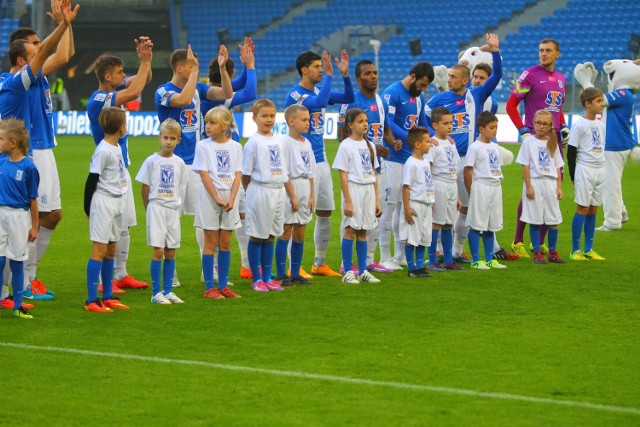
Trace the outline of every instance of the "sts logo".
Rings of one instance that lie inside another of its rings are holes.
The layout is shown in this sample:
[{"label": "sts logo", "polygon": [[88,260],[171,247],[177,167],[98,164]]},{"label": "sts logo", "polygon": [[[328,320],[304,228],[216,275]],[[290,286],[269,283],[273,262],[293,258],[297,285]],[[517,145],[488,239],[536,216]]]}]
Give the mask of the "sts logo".
[{"label": "sts logo", "polygon": [[545,100],[546,105],[548,105],[547,110],[550,111],[556,112],[560,111],[560,107],[564,101],[564,94],[560,92],[556,91],[549,91]]},{"label": "sts logo", "polygon": [[311,113],[310,118],[310,134],[324,134],[324,122],[325,120],[324,111],[318,112]]},{"label": "sts logo", "polygon": [[404,128],[406,129],[410,129],[416,126],[418,117],[417,115],[408,115],[405,120],[404,124]]},{"label": "sts logo", "polygon": [[185,109],[180,112],[180,122],[183,132],[193,132],[198,130],[199,123],[199,119],[195,109]]},{"label": "sts logo", "polygon": [[367,136],[368,138],[367,139],[375,144],[379,144],[382,143],[383,131],[383,126],[379,123],[372,123],[369,127]]}]

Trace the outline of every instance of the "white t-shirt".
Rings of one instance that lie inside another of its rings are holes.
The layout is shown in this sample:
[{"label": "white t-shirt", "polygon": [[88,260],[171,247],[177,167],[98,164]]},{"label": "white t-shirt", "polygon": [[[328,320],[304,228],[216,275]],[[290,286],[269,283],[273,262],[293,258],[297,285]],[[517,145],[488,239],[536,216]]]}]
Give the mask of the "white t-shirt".
[{"label": "white t-shirt", "polygon": [[315,159],[310,142],[305,137],[303,141],[299,141],[292,138],[288,135],[285,135],[283,140],[287,157],[288,168],[288,172],[290,179],[301,178],[312,178],[312,171],[315,166]]},{"label": "white t-shirt", "polygon": [[476,140],[469,146],[466,157],[465,167],[473,167],[473,172],[472,176],[473,180],[481,180],[493,182],[499,182],[504,178],[501,169],[501,162],[499,149],[497,144],[491,143],[486,143]]},{"label": "white t-shirt", "polygon": [[176,155],[169,157],[164,157],[155,152],[144,161],[136,177],[137,181],[149,186],[149,200],[168,208],[177,209],[181,208],[189,178],[190,171],[182,159]]},{"label": "white t-shirt", "polygon": [[564,166],[564,162],[560,154],[560,148],[557,148],[552,157],[546,147],[547,141],[541,140],[532,135],[523,141],[517,157],[516,162],[530,167],[530,178],[546,177],[557,178],[557,169]]},{"label": "white t-shirt", "polygon": [[604,167],[605,125],[599,120],[592,120],[580,117],[572,125],[568,144],[577,148],[577,161],[578,163],[594,167]]},{"label": "white t-shirt", "polygon": [[372,163],[371,156],[371,151],[375,152],[375,147],[364,140],[356,141],[350,138],[346,138],[341,142],[332,167],[335,169],[347,172],[348,177],[348,181],[360,184],[372,184],[376,182],[375,168],[380,167],[376,156],[374,154],[374,163]]},{"label": "white t-shirt", "polygon": [[409,157],[403,167],[402,186],[409,186],[410,192],[409,198],[410,200],[426,204],[432,204],[435,200],[435,190],[431,170],[431,158],[426,154],[422,160],[418,159],[413,156]]},{"label": "white t-shirt", "polygon": [[448,140],[442,140],[438,138],[433,138],[438,141],[439,145],[438,146],[432,145],[428,153],[431,158],[433,164],[432,175],[433,173],[433,178],[442,181],[455,182],[457,178],[457,169],[460,158],[455,145]]},{"label": "white t-shirt", "polygon": [[268,186],[280,187],[289,180],[288,175],[287,158],[281,137],[277,135],[273,135],[268,137],[256,133],[246,142],[242,158],[242,175],[251,176],[251,180]]},{"label": "white t-shirt", "polygon": [[125,171],[125,165],[121,150],[119,146],[110,144],[106,140],[102,140],[96,148],[92,157],[90,165],[90,173],[95,173],[100,175],[96,190],[118,197],[122,196],[128,192],[128,186]]},{"label": "white t-shirt", "polygon": [[207,171],[216,190],[231,190],[236,173],[242,171],[242,146],[237,142],[230,139],[227,142],[219,143],[208,138],[199,142],[196,146],[195,158],[192,166],[192,170],[197,172],[202,171]]}]

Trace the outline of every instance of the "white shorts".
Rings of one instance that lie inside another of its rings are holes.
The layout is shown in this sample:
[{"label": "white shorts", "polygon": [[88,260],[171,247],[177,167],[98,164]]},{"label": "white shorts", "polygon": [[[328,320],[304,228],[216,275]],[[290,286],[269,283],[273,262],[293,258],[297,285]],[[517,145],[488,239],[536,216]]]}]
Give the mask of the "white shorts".
[{"label": "white shorts", "polygon": [[344,216],[344,197],[341,198],[342,216],[341,228],[351,227],[355,230],[371,230],[375,228],[377,224],[377,219],[375,215],[376,204],[375,193],[375,189],[373,184],[358,184],[348,181],[349,192],[352,200],[352,209],[353,213],[351,217]]},{"label": "white shorts", "polygon": [[116,242],[120,239],[123,221],[124,197],[114,197],[104,193],[96,191],[93,195],[90,210],[90,239],[95,242],[103,243]]},{"label": "white shorts", "polygon": [[238,210],[240,214],[244,214],[245,213],[245,209],[246,195],[244,188],[242,185],[240,185],[237,194],[236,198],[238,201]]},{"label": "white shorts", "polygon": [[390,204],[402,204],[402,186],[403,170],[404,164],[399,163],[397,162],[389,161],[386,162],[387,172],[387,177],[385,192],[385,203]]},{"label": "white shorts", "polygon": [[503,229],[503,217],[502,188],[500,183],[489,183],[478,180],[473,180],[471,188],[471,193],[469,199],[468,211],[465,225],[477,231],[488,231],[495,232]]},{"label": "white shorts", "polygon": [[410,200],[410,206],[416,214],[413,218],[415,224],[407,224],[403,209],[400,219],[399,231],[400,241],[404,242],[412,246],[423,246],[427,247],[431,245],[432,235],[432,205]]},{"label": "white shorts", "polygon": [[435,202],[433,214],[433,223],[440,225],[453,225],[457,217],[457,211],[458,189],[457,182],[434,179],[435,197]]},{"label": "white shorts", "polygon": [[[224,230],[230,231],[241,227],[240,215],[238,208],[239,199],[237,197],[235,200],[234,208],[229,211],[225,211],[222,206],[219,206],[213,199],[206,190],[204,186],[201,186],[200,201],[198,204],[194,221],[194,226],[206,230],[213,230],[211,231]],[[230,196],[230,190],[217,190],[218,194],[222,199],[227,200]]]},{"label": "white shorts", "polygon": [[279,236],[283,234],[284,216],[284,206],[286,202],[286,192],[284,187],[275,188],[262,185],[252,180],[246,191],[246,222],[245,220],[246,233],[248,236],[260,239],[266,239],[272,236]]},{"label": "white shorts", "polygon": [[557,225],[563,222],[559,204],[556,193],[557,186],[557,182],[555,178],[539,178],[530,180],[534,191],[534,199],[528,199],[526,195],[526,185],[523,183],[522,198],[522,213],[520,220],[529,224],[540,225],[544,224],[549,225]]},{"label": "white shorts", "polygon": [[466,161],[466,156],[463,157],[460,157],[460,160],[458,162],[457,181],[458,191],[458,196],[461,202],[462,207],[469,207],[469,195],[466,188],[464,181],[464,168]]},{"label": "white shorts", "polygon": [[574,189],[575,203],[581,206],[587,207],[590,206],[602,206],[602,195],[604,183],[604,167],[593,167],[578,163],[576,166],[574,180]]},{"label": "white shorts", "polygon": [[40,178],[38,189],[38,206],[39,212],[46,213],[61,209],[61,196],[60,181],[54,154],[52,149],[33,149],[32,159],[38,171]]},{"label": "white shorts", "polygon": [[312,219],[312,213],[309,208],[309,203],[311,188],[309,179],[301,178],[296,178],[291,180],[292,185],[299,203],[298,210],[294,212],[291,208],[290,198],[287,195],[284,210],[284,224],[294,224],[307,225]]},{"label": "white shorts", "polygon": [[147,205],[146,216],[147,245],[156,248],[163,248],[176,249],[180,247],[181,237],[180,210],[166,207],[152,201]]},{"label": "white shorts", "polygon": [[[185,198],[183,202],[182,209],[182,213],[188,215],[195,215],[198,207],[200,191],[202,186],[201,178],[199,172],[192,171],[188,176],[188,180],[187,187],[185,193]],[[188,165],[189,167],[192,165]]]},{"label": "white shorts", "polygon": [[32,226],[31,215],[30,211],[19,208],[13,208],[6,206],[0,206],[0,255],[16,261],[26,261],[28,258],[28,242],[29,230]]},{"label": "white shorts", "polygon": [[316,206],[316,210],[327,211],[331,211],[335,210],[334,188],[332,179],[331,168],[328,161],[324,161],[316,164],[313,174],[315,188]]},{"label": "white shorts", "polygon": [[135,204],[131,177],[128,169],[125,169],[125,174],[127,181],[128,187],[128,191],[123,197],[124,205],[123,218],[123,222],[122,224],[123,230],[137,225],[137,220]]}]

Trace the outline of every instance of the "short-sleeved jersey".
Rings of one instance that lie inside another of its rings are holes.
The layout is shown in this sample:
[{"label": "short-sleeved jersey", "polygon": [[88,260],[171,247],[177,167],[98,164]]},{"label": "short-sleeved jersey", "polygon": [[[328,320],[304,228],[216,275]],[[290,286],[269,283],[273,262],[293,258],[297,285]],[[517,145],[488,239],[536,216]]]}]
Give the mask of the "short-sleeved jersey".
[{"label": "short-sleeved jersey", "polygon": [[154,202],[171,209],[178,209],[181,207],[189,178],[190,171],[180,157],[173,155],[169,157],[165,157],[155,152],[144,161],[136,177],[137,181],[149,186],[149,193],[148,200]]},{"label": "short-sleeved jersey", "polygon": [[451,136],[456,143],[456,147],[460,156],[465,156],[469,145],[475,140],[477,133],[476,118],[484,109],[485,103],[502,78],[502,62],[500,52],[492,52],[494,68],[493,72],[484,84],[476,87],[468,87],[464,94],[459,95],[451,91],[448,91],[437,94],[427,102],[425,112],[428,118],[430,118],[432,110],[437,107],[443,107],[448,109],[452,114],[453,124]]},{"label": "short-sleeved jersey", "polygon": [[552,115],[555,131],[560,130],[561,124],[562,106],[565,100],[565,95],[566,83],[564,75],[558,71],[549,71],[540,65],[537,65],[528,69],[521,74],[511,93],[512,96],[518,99],[524,100],[525,106],[525,116],[524,125],[533,131],[534,127],[533,123],[535,112],[542,109],[548,110]]},{"label": "short-sleeved jersey", "polygon": [[242,146],[237,142],[231,139],[223,143],[216,142],[208,138],[199,142],[196,147],[195,159],[192,166],[192,170],[198,172],[203,171],[207,171],[216,190],[231,190],[236,173],[242,171]]},{"label": "short-sleeved jersey", "polygon": [[355,102],[347,104],[342,104],[339,113],[338,122],[338,126],[344,126],[346,113],[349,109],[356,108],[362,109],[367,115],[369,128],[367,135],[367,139],[376,145],[383,145],[383,138],[385,129],[388,125],[387,113],[388,107],[382,98],[376,93],[374,98],[370,98],[358,90],[355,93]]},{"label": "short-sleeved jersey", "polygon": [[375,168],[379,167],[377,157],[373,155],[373,161],[372,163],[371,152],[375,153],[375,147],[370,143],[364,140],[356,141],[350,138],[345,138],[340,144],[332,168],[346,172],[348,181],[360,184],[372,184],[376,182]]},{"label": "short-sleeved jersey", "polygon": [[533,135],[524,139],[520,148],[516,161],[518,164],[529,166],[531,178],[549,177],[554,178],[558,178],[557,170],[565,165],[560,153],[560,149],[556,149],[553,157],[547,149],[547,141],[538,139]]},{"label": "short-sleeved jersey", "polygon": [[257,182],[263,185],[278,188],[282,187],[289,179],[288,172],[287,158],[281,137],[277,135],[265,136],[256,133],[246,142],[242,157],[242,174],[251,177],[251,181]]},{"label": "short-sleeved jersey", "polygon": [[310,116],[310,124],[309,131],[302,135],[310,141],[315,157],[317,163],[325,161],[326,157],[324,142],[325,118],[325,107],[328,105],[342,103],[350,103],[354,101],[354,94],[350,78],[348,77],[343,77],[345,92],[330,91],[331,87],[332,76],[325,75],[320,86],[313,87],[313,90],[309,90],[297,84],[289,91],[285,100],[285,107],[295,104],[299,104],[304,106],[309,110]]},{"label": "short-sleeved jersey", "polygon": [[201,101],[206,99],[209,86],[201,81],[196,84],[196,90],[191,103],[185,107],[170,107],[170,100],[174,95],[182,92],[182,89],[176,86],[172,82],[168,82],[159,86],[155,93],[155,103],[159,121],[161,123],[168,118],[172,118],[180,124],[182,131],[181,143],[176,146],[174,153],[183,159],[187,165],[193,164],[196,144],[201,138],[203,127],[203,121],[201,113]]},{"label": "short-sleeved jersey", "polygon": [[396,139],[402,140],[402,148],[398,151],[394,150],[393,147],[388,147],[391,155],[385,160],[399,163],[403,163],[410,157],[412,152],[407,143],[407,134],[408,130],[418,125],[423,126],[428,126],[424,110],[425,103],[423,93],[416,97],[410,94],[409,90],[404,87],[401,81],[389,86],[383,93],[383,98],[388,106],[388,121],[391,128]]},{"label": "short-sleeved jersey", "polygon": [[485,143],[478,140],[471,144],[467,153],[465,167],[473,167],[472,179],[487,182],[499,182],[504,178],[501,169],[501,160],[498,145],[493,143]]},{"label": "short-sleeved jersey", "polygon": [[632,125],[634,114],[634,103],[632,91],[628,89],[620,89],[604,94],[609,105],[603,112],[602,119],[606,126],[605,139],[606,142],[605,147],[605,151],[623,151],[633,149],[636,145],[632,131]]},{"label": "short-sleeved jersey", "polygon": [[458,165],[460,158],[455,145],[448,140],[443,140],[435,137],[439,145],[432,145],[429,151],[429,155],[433,164],[432,170],[433,178],[440,181],[456,182],[457,176]]},{"label": "short-sleeved jersey", "polygon": [[115,197],[120,197],[127,193],[128,189],[128,185],[125,170],[124,161],[121,150],[118,146],[114,146],[103,139],[97,146],[92,157],[90,165],[90,173],[94,173],[100,175],[96,190],[106,193]]},{"label": "short-sleeved jersey", "polygon": [[29,94],[29,89],[35,86],[36,82],[39,77],[33,74],[30,66],[26,65],[14,74],[8,73],[2,73],[0,76],[0,119],[15,118],[24,121],[26,129],[30,130],[31,124],[31,120]]},{"label": "short-sleeved jersey", "polygon": [[311,145],[305,137],[303,141],[296,140],[287,134],[283,139],[288,166],[288,174],[290,179],[303,178],[313,178],[313,170],[316,164]]},{"label": "short-sleeved jersey", "polygon": [[592,120],[580,116],[572,125],[569,138],[568,145],[575,147],[577,150],[577,163],[594,167],[604,167],[605,126],[601,121],[596,119]]},{"label": "short-sleeved jersey", "polygon": [[56,143],[53,124],[53,110],[49,84],[46,76],[39,76],[35,84],[29,90],[29,98],[31,119],[30,140],[30,149],[51,149],[55,147]]},{"label": "short-sleeved jersey", "polygon": [[9,156],[0,156],[0,206],[5,206],[17,209],[29,210],[31,201],[38,198],[39,175],[36,166],[29,157],[25,157],[19,161],[15,162],[9,161]]},{"label": "short-sleeved jersey", "polygon": [[[87,112],[90,122],[92,136],[96,145],[100,143],[104,138],[104,133],[99,123],[99,116],[103,109],[110,107],[119,107],[115,104],[116,100],[116,91],[112,92],[98,91],[92,93],[87,104]],[[123,135],[118,141],[118,145],[121,149],[123,158],[125,162],[125,167],[129,168],[130,160],[128,150],[128,135]]]},{"label": "short-sleeved jersey", "polygon": [[409,200],[425,204],[431,204],[435,202],[435,190],[431,168],[431,159],[429,155],[425,155],[422,160],[411,156],[407,159],[403,167],[402,186],[409,186]]}]

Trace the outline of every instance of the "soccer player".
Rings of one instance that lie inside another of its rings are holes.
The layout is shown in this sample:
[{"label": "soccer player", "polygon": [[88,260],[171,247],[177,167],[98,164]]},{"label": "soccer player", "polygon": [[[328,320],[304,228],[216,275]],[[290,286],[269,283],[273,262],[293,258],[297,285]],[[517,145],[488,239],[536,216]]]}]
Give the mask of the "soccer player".
[{"label": "soccer player", "polygon": [[380,166],[377,176],[380,202],[383,210],[382,216],[388,221],[381,226],[379,221],[375,228],[367,232],[368,247],[367,264],[367,269],[371,271],[388,273],[394,271],[383,267],[374,258],[376,249],[379,239],[383,240],[381,246],[390,247],[391,229],[391,215],[384,216],[384,210],[387,205],[385,199],[386,179],[386,167],[383,158],[389,157],[389,150],[384,144],[385,140],[389,146],[394,146],[396,142],[388,122],[388,107],[382,98],[376,93],[378,85],[378,70],[370,60],[362,60],[355,66],[355,75],[359,88],[355,93],[355,102],[348,104],[342,104],[339,115],[338,124],[338,138],[341,142],[345,137],[344,117],[350,108],[361,108],[367,115],[369,126],[367,139],[373,143],[376,148],[376,152]]},{"label": "soccer player", "polygon": [[[124,61],[117,56],[105,55],[98,58],[95,65],[95,73],[99,83],[99,89],[92,93],[87,104],[87,113],[90,121],[93,138],[96,144],[100,144],[104,137],[104,133],[99,122],[100,113],[106,108],[113,107],[120,107],[130,101],[139,97],[145,85],[151,81],[152,75],[151,67],[153,42],[147,37],[139,37],[135,42],[137,55],[140,61],[139,69],[136,75],[128,79],[123,69]],[[120,238],[116,244],[114,293],[124,293],[123,288],[142,289],[148,287],[147,283],[136,280],[127,272],[127,261],[130,249],[130,238],[129,229],[137,224],[133,192],[129,191],[124,197],[124,215]],[[128,169],[131,162],[128,150],[128,135],[124,134],[118,142],[125,162],[125,173],[130,189],[131,187],[131,178]]]},{"label": "soccer player", "polygon": [[[160,123],[170,117],[180,123],[182,130],[182,140],[175,150],[175,154],[182,158],[188,166],[192,165],[195,155],[196,143],[201,140],[203,127],[202,126],[201,101],[206,100],[223,100],[233,97],[233,92],[230,78],[225,66],[228,59],[228,52],[224,45],[220,46],[218,54],[218,63],[220,67],[221,87],[210,86],[202,82],[198,82],[199,63],[197,57],[189,45],[187,49],[177,49],[172,53],[170,62],[173,73],[171,80],[159,86],[155,93],[155,103]],[[182,207],[183,214],[195,215],[200,192],[201,182],[200,175],[192,170]],[[196,227],[196,237],[201,253],[204,243],[204,232]],[[176,275],[174,275],[174,287],[179,283]]]},{"label": "soccer player", "polygon": [[463,170],[466,164],[465,157],[469,146],[475,139],[477,131],[476,118],[483,109],[485,103],[502,78],[502,61],[499,49],[499,37],[495,34],[489,32],[486,36],[486,43],[491,50],[494,69],[492,73],[484,84],[469,88],[468,84],[470,77],[469,69],[463,65],[455,65],[450,69],[447,83],[449,90],[435,95],[427,104],[426,113],[429,117],[431,110],[437,107],[444,107],[451,111],[453,118],[453,126],[451,136],[454,140],[460,158],[458,174],[458,196],[461,202],[461,207],[454,228],[455,237],[453,249],[453,255],[456,262],[469,262],[462,255],[464,242],[469,229],[465,226],[469,196],[465,187]]},{"label": "soccer player", "polygon": [[331,231],[331,215],[335,207],[333,184],[330,166],[326,157],[324,141],[325,107],[330,104],[343,103],[351,103],[355,99],[351,81],[349,77],[349,57],[343,49],[340,60],[335,59],[338,70],[343,74],[344,92],[331,91],[333,68],[330,55],[324,50],[322,57],[312,52],[306,52],[296,57],[296,67],[300,77],[300,82],[290,90],[285,101],[285,106],[300,104],[306,107],[309,111],[311,120],[309,131],[303,136],[311,142],[316,162],[316,169],[314,173],[314,180],[316,200],[316,223],[314,232],[315,258],[311,273],[317,275],[340,277],[339,273],[331,269],[326,262],[326,255],[328,248]]},{"label": "soccer player", "polygon": [[[555,69],[556,62],[560,56],[560,46],[554,39],[546,38],[539,43],[539,64],[528,69],[521,74],[512,91],[506,106],[506,111],[522,138],[529,136],[534,128],[534,116],[538,110],[545,109],[551,113],[553,121],[553,128],[556,132],[557,141],[565,142],[569,136],[569,130],[565,123],[564,115],[562,111],[562,105],[565,100],[566,81],[564,75]],[[522,213],[522,200],[518,207],[516,231],[512,247],[513,251],[522,257],[530,258],[523,242],[526,223],[520,220]],[[524,100],[525,112],[525,120],[523,124],[517,105]],[[544,237],[547,233],[544,225],[541,229],[540,242],[544,242]],[[543,252],[546,248],[542,244]],[[559,153],[563,155],[561,148]]]},{"label": "soccer player", "polygon": [[428,126],[424,110],[425,102],[423,93],[434,78],[433,66],[427,62],[420,62],[415,64],[406,77],[385,89],[382,96],[388,105],[388,120],[395,139],[394,145],[387,145],[391,155],[384,161],[387,168],[386,208],[381,219],[383,226],[388,223],[390,215],[394,237],[394,257],[391,256],[390,247],[382,246],[386,243],[381,241],[381,265],[385,268],[396,270],[402,269],[402,265],[407,265],[405,259],[404,248],[399,236],[399,223],[402,212],[402,177],[403,165],[410,156],[412,152],[407,143],[408,130],[417,125],[424,127]]},{"label": "soccer player", "polygon": [[[48,82],[45,76],[65,65],[74,52],[71,24],[77,16],[79,5],[72,9],[70,0],[59,2],[52,2],[52,12],[50,16],[59,26],[41,43],[35,31],[29,28],[19,28],[11,33],[9,55],[12,69],[0,78],[0,117],[15,117],[25,121],[26,126],[30,133],[30,153],[41,177],[38,193],[40,228],[37,239],[29,245],[29,258],[25,264],[25,298],[48,300],[53,298],[54,293],[47,290],[45,285],[36,278],[37,267],[49,244],[51,236],[62,217],[60,183],[54,155],[52,150],[56,143],[51,119],[52,107]],[[22,68],[28,64],[28,68]]]}]

